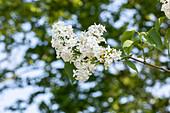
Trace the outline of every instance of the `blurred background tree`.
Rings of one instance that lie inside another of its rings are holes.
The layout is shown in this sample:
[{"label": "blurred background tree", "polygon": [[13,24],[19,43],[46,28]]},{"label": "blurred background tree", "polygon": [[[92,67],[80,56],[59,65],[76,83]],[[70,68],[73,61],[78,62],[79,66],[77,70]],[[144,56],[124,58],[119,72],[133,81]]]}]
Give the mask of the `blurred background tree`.
[{"label": "blurred background tree", "polygon": [[[99,65],[95,73],[91,76],[89,80],[84,83],[75,82],[73,86],[70,83],[70,81],[63,68],[64,64],[62,60],[56,60],[55,50],[51,46],[51,27],[53,23],[60,20],[64,21],[69,25],[73,26],[77,34],[86,29],[93,23],[100,23],[106,26],[107,32],[105,35],[108,43],[113,47],[121,46],[120,41],[120,37],[124,31],[134,29],[140,31],[148,31],[154,24],[158,17],[164,16],[164,13],[160,11],[161,5],[158,0],[0,0],[0,82],[0,94],[9,89],[22,88],[29,86],[36,87],[36,90],[31,93],[28,99],[20,99],[10,106],[5,106],[7,111],[24,113],[29,106],[35,103],[35,99],[44,94],[50,94],[50,97],[46,98],[48,103],[42,100],[38,104],[39,112],[46,113],[64,113],[62,112],[71,113],[82,112],[87,113],[92,112],[103,113],[101,112],[122,113],[126,112],[129,113],[163,113],[170,112],[169,100],[169,96],[163,96],[159,97],[154,95],[151,88],[158,84],[161,86],[169,84],[169,73],[137,63],[136,64],[139,70],[139,74],[129,68],[121,62],[113,64],[108,71],[104,70],[102,65]],[[154,49],[150,55],[151,59],[146,60],[149,62],[170,69],[170,64],[167,55],[167,50],[164,48],[165,54],[164,54]],[[170,25],[170,20],[165,20],[160,30],[161,35],[165,35],[165,31]],[[139,47],[133,49],[133,55],[140,55],[141,51]],[[145,49],[146,55],[149,50]]]}]

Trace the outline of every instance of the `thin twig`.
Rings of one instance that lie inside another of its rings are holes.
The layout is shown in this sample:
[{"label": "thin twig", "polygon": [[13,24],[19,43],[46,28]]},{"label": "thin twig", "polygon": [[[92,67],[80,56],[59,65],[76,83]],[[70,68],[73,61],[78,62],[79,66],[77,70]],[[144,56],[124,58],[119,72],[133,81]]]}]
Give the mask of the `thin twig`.
[{"label": "thin twig", "polygon": [[[8,80],[14,79],[17,78],[19,75],[15,75],[15,74],[14,75],[8,78],[5,78],[4,80],[0,80],[0,83],[7,81]],[[23,73],[27,73],[27,72],[30,72],[31,70],[33,70],[33,69],[40,69],[38,67],[33,67],[34,68],[28,69],[25,71]],[[10,71],[14,73],[14,71]],[[19,74],[22,75],[22,74]],[[15,69],[16,70],[16,69]],[[22,72],[21,73],[22,73]]]},{"label": "thin twig", "polygon": [[132,59],[136,61],[144,64],[150,66],[163,70],[167,72],[170,72],[170,70],[166,69],[163,68],[155,65],[150,64],[145,61],[141,61],[135,58],[131,57],[126,57]]},{"label": "thin twig", "polygon": [[5,80],[0,81],[0,83],[4,82],[8,80],[10,80],[18,77],[16,76],[18,75],[14,75],[14,76],[7,78],[3,79]]}]

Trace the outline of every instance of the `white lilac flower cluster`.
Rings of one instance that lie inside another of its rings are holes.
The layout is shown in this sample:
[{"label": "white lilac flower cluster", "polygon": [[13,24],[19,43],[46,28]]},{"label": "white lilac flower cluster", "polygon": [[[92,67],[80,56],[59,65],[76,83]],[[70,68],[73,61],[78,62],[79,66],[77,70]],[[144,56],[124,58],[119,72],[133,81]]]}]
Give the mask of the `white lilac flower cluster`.
[{"label": "white lilac flower cluster", "polygon": [[161,10],[162,11],[164,11],[166,16],[168,16],[166,17],[170,19],[170,0],[161,0],[159,1],[163,3]]},{"label": "white lilac flower cluster", "polygon": [[77,69],[78,70],[73,70],[73,77],[81,82],[87,80],[91,74],[95,72],[96,66],[100,63],[104,63],[105,69],[112,64],[114,58],[115,62],[116,61],[122,58],[119,56],[121,55],[122,51],[116,51],[116,49],[112,49],[109,45],[106,47],[104,47],[100,44],[103,43],[107,44],[105,39],[102,36],[104,32],[106,32],[105,26],[95,24],[90,26],[87,31],[81,32],[80,37],[77,37],[73,31],[73,29],[71,25],[67,26],[64,26],[64,22],[59,21],[52,26],[52,39],[51,44],[52,42],[52,47],[56,49],[57,58],[62,58],[65,62],[69,62],[74,64]]}]

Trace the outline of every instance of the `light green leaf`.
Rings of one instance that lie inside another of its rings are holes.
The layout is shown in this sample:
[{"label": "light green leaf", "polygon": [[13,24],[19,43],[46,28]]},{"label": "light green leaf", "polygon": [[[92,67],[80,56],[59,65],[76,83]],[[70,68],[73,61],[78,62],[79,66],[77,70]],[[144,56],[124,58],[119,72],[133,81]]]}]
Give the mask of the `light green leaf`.
[{"label": "light green leaf", "polygon": [[123,48],[128,47],[130,47],[133,43],[134,42],[130,40],[126,40],[123,44]]},{"label": "light green leaf", "polygon": [[132,40],[132,39],[134,36],[135,31],[134,30],[132,31],[125,31],[122,36],[121,41],[122,46],[123,44],[126,40]]},{"label": "light green leaf", "polygon": [[164,38],[165,40],[165,46],[166,46],[168,50],[168,54],[170,57],[170,49],[169,51],[170,47],[169,49],[170,39],[170,29],[169,27],[166,31]]},{"label": "light green leaf", "polygon": [[155,26],[155,28],[158,30],[160,27],[162,23],[166,17],[164,16],[165,17],[161,17],[156,21]]},{"label": "light green leaf", "polygon": [[69,64],[71,63],[67,62],[66,61],[64,69],[66,73],[70,79],[73,86],[73,82],[75,81],[75,78],[73,76],[73,69],[77,69],[76,68],[73,63]]},{"label": "light green leaf", "polygon": [[135,65],[135,64],[130,61],[124,61],[125,65],[126,63],[127,65],[138,73],[138,71]]},{"label": "light green leaf", "polygon": [[[123,33],[121,40],[121,44],[123,45],[126,40],[132,40],[134,36],[135,31],[134,30],[132,31],[127,31]],[[124,49],[127,54],[128,55],[129,55],[132,49],[132,45],[131,47],[127,48]]]},{"label": "light green leaf", "polygon": [[156,48],[162,52],[163,52],[163,44],[161,38],[161,36],[155,27],[151,28],[148,32],[149,36],[154,40],[155,46]]}]

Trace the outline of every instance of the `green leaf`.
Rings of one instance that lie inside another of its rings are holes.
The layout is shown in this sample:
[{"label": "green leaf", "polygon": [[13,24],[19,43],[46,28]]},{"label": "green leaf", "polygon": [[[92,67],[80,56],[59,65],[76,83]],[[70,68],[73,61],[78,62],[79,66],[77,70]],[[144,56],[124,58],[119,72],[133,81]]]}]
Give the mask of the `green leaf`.
[{"label": "green leaf", "polygon": [[139,58],[144,58],[142,56],[144,55],[140,55],[136,57]]},{"label": "green leaf", "polygon": [[125,65],[126,63],[127,65],[138,73],[138,71],[135,65],[135,64],[130,61],[124,61]]},{"label": "green leaf", "polygon": [[128,47],[130,47],[133,43],[134,42],[130,40],[126,40],[123,44],[123,48]]},{"label": "green leaf", "polygon": [[160,27],[162,23],[166,17],[164,16],[165,17],[161,17],[156,21],[155,26],[155,28],[158,30]]},{"label": "green leaf", "polygon": [[132,39],[134,36],[135,31],[134,30],[132,31],[125,31],[122,36],[121,41],[122,46],[123,44],[126,40],[132,40]]},{"label": "green leaf", "polygon": [[[134,30],[132,31],[127,31],[123,33],[121,40],[121,44],[123,45],[126,40],[132,40],[134,36],[135,31]],[[127,54],[128,55],[129,55],[132,49],[132,45],[131,47],[127,48],[124,49]]]},{"label": "green leaf", "polygon": [[154,28],[152,28],[147,32],[141,32],[141,34],[148,42],[149,43],[154,47],[161,51],[162,53],[163,51],[163,45],[160,34],[159,33],[156,29],[157,28],[152,27]]},{"label": "green leaf", "polygon": [[170,29],[169,27],[166,31],[164,38],[165,40],[165,46],[167,47],[168,51],[168,56],[170,56],[170,50],[169,52],[170,47],[169,49],[170,39]]},{"label": "green leaf", "polygon": [[154,40],[153,41],[152,36],[151,38],[147,32],[141,32],[141,34],[148,42],[149,43],[153,46],[156,47]]},{"label": "green leaf", "polygon": [[163,44],[161,38],[161,36],[155,27],[151,28],[148,32],[149,36],[154,40],[155,46],[156,48],[162,52],[163,52]]},{"label": "green leaf", "polygon": [[140,44],[139,43],[140,41],[139,40],[135,40],[132,45]]},{"label": "green leaf", "polygon": [[77,69],[76,68],[73,63],[69,64],[71,63],[67,62],[66,61],[64,69],[66,73],[70,79],[73,86],[73,82],[75,81],[75,78],[73,76],[73,69]]}]

